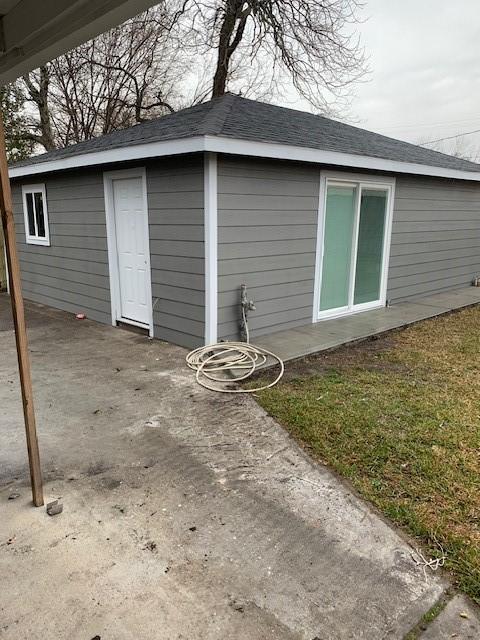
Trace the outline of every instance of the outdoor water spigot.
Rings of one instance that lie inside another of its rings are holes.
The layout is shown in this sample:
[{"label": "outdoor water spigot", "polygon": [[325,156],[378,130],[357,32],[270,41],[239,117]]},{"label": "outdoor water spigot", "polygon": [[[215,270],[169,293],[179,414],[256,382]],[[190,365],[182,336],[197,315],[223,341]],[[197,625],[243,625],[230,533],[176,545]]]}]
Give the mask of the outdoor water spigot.
[{"label": "outdoor water spigot", "polygon": [[253,300],[248,300],[247,293],[247,288],[245,284],[241,284],[241,301],[240,299],[241,306],[240,333],[242,341],[247,342],[249,341],[248,326],[247,322],[248,320],[248,311],[255,311],[256,307]]},{"label": "outdoor water spigot", "polygon": [[257,310],[253,300],[248,300],[247,296],[247,292],[246,285],[242,283],[241,288],[241,305],[245,312]]}]

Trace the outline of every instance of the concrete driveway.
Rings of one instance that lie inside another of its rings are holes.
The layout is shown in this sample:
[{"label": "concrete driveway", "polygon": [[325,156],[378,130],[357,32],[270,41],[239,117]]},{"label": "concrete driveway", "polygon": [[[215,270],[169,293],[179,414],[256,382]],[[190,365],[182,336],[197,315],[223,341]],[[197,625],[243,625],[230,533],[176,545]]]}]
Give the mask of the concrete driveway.
[{"label": "concrete driveway", "polygon": [[443,594],[446,585],[436,573],[425,574],[413,562],[408,544],[326,469],[312,463],[283,430],[251,398],[211,393],[197,386],[185,365],[183,349],[46,308],[28,303],[28,319],[38,425],[47,499],[61,498],[65,511],[54,518],[31,506],[14,342],[7,296],[0,296],[0,572],[3,590],[0,602],[0,638],[11,639],[49,638],[75,640],[172,639],[359,639],[402,638]]}]

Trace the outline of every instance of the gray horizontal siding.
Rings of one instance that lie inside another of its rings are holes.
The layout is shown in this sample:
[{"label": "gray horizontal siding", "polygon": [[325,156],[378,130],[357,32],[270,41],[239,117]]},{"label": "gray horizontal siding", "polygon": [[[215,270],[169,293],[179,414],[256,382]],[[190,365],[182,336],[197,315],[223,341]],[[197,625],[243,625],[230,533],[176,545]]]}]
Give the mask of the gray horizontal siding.
[{"label": "gray horizontal siding", "polygon": [[387,297],[394,302],[418,297],[468,285],[474,276],[480,274],[480,184],[433,178],[398,176],[396,184]]},{"label": "gray horizontal siding", "polygon": [[[252,337],[310,323],[312,313],[320,167],[287,162],[220,156],[218,160],[218,336],[224,339],[238,339],[240,285],[244,282],[257,308],[249,317]],[[47,176],[26,182],[46,182],[50,224],[51,247],[26,245],[21,197],[21,181],[16,181],[13,188],[14,206],[24,291],[27,298],[71,312],[84,311],[90,318],[110,323],[110,293],[103,188],[103,169],[90,169]],[[198,156],[146,162],[155,336],[187,347],[203,344],[205,312],[203,158]],[[394,302],[467,285],[473,276],[480,273],[480,189],[478,185],[440,179],[398,176],[397,181],[388,283],[388,297]]]},{"label": "gray horizontal siding", "polygon": [[252,338],[269,332],[311,323],[315,258],[319,179],[319,167],[291,163],[220,157],[218,163],[218,300],[218,336],[223,339],[238,339],[240,284],[247,284],[249,297],[255,301],[256,309],[248,318]]},{"label": "gray horizontal siding", "polygon": [[[73,313],[85,312],[88,317],[101,322],[110,322],[111,314],[103,182],[102,171],[89,169],[24,179],[13,183],[12,192],[24,296],[28,299]],[[26,245],[21,184],[44,183],[46,188],[51,246]]]},{"label": "gray horizontal siding", "polygon": [[[108,252],[103,250],[99,251],[86,248],[85,249],[69,248],[67,253],[63,247],[51,246],[49,252],[44,254],[38,252],[33,245],[26,245],[22,246],[21,240],[23,240],[19,234],[19,251],[25,260],[57,268],[68,268],[72,270],[81,270],[83,266],[78,263],[85,263],[86,270],[89,272],[103,272],[108,273]],[[69,258],[64,257],[67,254]]]},{"label": "gray horizontal siding", "polygon": [[[283,162],[240,159],[221,157],[218,164],[219,246],[219,338],[231,339],[238,338],[239,308],[239,288],[242,283],[247,283],[249,297],[255,301],[257,309],[248,316],[252,337],[310,323],[312,315],[319,179],[320,167]],[[467,286],[474,275],[480,274],[480,185],[458,181],[410,176],[397,176],[387,296],[394,302],[428,295],[435,292]]]},{"label": "gray horizontal siding", "polygon": [[[104,197],[103,172],[119,166],[61,173],[26,179],[23,183],[46,183],[51,247],[46,247],[26,244],[21,189],[22,181],[14,182],[13,192],[17,237],[25,297],[69,312],[85,312],[90,318],[107,323],[111,323],[110,290]],[[204,294],[203,159],[199,156],[162,160],[154,160],[146,162],[150,234],[152,294],[154,307],[154,336],[188,347],[202,344],[204,337]]]},{"label": "gray horizontal siding", "polygon": [[200,155],[152,162],[147,165],[147,180],[150,232],[152,291],[154,310],[154,337],[188,347],[198,346],[204,342],[205,292],[204,257],[204,242],[203,159]]}]

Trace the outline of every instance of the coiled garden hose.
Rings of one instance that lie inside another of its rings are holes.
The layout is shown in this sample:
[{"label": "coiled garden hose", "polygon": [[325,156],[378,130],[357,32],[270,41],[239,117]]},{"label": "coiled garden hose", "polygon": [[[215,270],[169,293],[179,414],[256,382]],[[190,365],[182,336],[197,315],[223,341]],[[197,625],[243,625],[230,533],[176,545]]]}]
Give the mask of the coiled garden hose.
[{"label": "coiled garden hose", "polygon": [[[243,317],[246,330],[247,342],[233,342],[228,341],[200,347],[192,351],[187,355],[186,360],[187,366],[196,372],[196,381],[202,386],[210,390],[225,393],[253,393],[267,389],[277,384],[284,374],[284,363],[281,358],[269,350],[250,344],[248,327],[244,313]],[[232,388],[226,386],[236,382],[245,381],[267,362],[269,357],[280,365],[280,371],[276,378],[269,384],[253,388]]]}]

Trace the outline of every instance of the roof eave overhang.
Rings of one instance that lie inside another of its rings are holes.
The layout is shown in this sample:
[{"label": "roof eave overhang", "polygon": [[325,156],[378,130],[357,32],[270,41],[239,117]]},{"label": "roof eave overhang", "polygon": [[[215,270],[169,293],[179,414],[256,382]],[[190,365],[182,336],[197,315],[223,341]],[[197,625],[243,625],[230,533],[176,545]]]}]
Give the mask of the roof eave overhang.
[{"label": "roof eave overhang", "polygon": [[52,160],[10,169],[9,174],[11,179],[83,167],[118,163],[130,161],[208,151],[235,155],[287,160],[392,173],[420,175],[471,181],[480,181],[480,172],[459,170],[414,163],[390,160],[368,156],[265,142],[259,142],[215,136],[196,136],[188,138],[126,146],[119,148],[86,153],[56,160]]},{"label": "roof eave overhang", "polygon": [[98,35],[153,6],[159,0],[82,0],[27,0],[12,2],[12,6],[0,19],[0,85],[4,85]]}]

